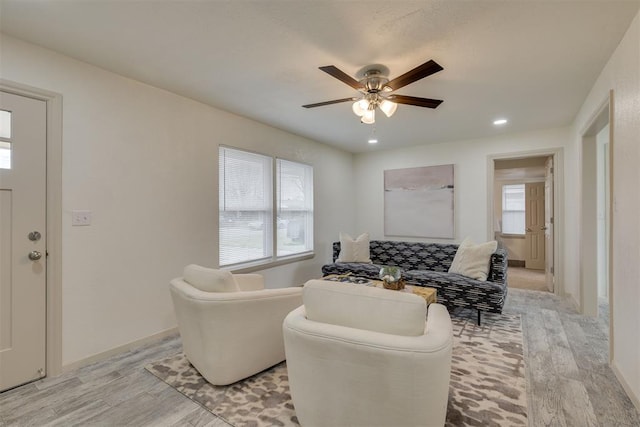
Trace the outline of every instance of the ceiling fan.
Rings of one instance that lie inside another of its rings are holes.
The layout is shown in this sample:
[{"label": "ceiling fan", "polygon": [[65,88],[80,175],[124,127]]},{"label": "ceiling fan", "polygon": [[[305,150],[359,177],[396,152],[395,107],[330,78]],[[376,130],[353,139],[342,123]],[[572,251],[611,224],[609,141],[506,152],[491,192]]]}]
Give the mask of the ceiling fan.
[{"label": "ceiling fan", "polygon": [[345,102],[354,101],[352,108],[354,113],[360,117],[362,123],[371,124],[375,123],[375,111],[378,107],[387,117],[391,117],[395,112],[398,104],[403,104],[429,108],[436,108],[444,101],[440,100],[394,94],[392,92],[416,81],[441,71],[444,68],[431,59],[421,65],[389,81],[388,69],[381,65],[371,65],[362,69],[360,73],[362,76],[358,81],[333,65],[318,67],[323,71],[362,93],[362,97],[351,97],[311,104],[303,105],[304,108],[311,108]]}]

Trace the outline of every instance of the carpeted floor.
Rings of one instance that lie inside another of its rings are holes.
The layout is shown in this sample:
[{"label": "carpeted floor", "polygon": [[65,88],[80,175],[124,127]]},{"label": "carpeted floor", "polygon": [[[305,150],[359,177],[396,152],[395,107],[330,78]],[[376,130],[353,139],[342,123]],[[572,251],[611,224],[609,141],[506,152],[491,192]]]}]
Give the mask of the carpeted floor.
[{"label": "carpeted floor", "polygon": [[[524,373],[523,345],[520,315],[499,315],[485,314],[482,326],[475,325],[475,313],[470,312],[468,317],[458,315],[452,318],[454,329],[454,345],[447,417],[447,426],[527,426],[527,404]],[[255,426],[297,426],[298,422],[290,399],[286,366],[284,362],[245,380],[228,386],[214,386],[206,382],[181,353],[172,357],[147,365],[147,370],[189,398],[236,427]]]},{"label": "carpeted floor", "polygon": [[550,290],[547,287],[545,274],[544,270],[539,270],[527,269],[523,267],[517,267],[509,266],[507,272],[507,280],[509,288],[514,288],[532,290],[543,291],[547,292]]}]

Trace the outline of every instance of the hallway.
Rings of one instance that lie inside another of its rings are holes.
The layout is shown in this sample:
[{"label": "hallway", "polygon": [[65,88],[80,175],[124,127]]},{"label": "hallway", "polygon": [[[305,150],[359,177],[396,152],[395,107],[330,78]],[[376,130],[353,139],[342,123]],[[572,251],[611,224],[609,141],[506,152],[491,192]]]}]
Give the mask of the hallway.
[{"label": "hallway", "polygon": [[546,284],[545,274],[544,270],[527,269],[523,267],[517,267],[509,266],[507,272],[507,281],[509,288],[543,291],[548,292]]}]

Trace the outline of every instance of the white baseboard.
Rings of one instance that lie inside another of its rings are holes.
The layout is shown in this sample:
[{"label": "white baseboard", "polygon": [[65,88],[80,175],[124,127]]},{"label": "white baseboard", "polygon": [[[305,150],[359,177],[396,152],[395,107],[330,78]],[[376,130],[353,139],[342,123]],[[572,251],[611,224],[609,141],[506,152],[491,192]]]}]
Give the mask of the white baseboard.
[{"label": "white baseboard", "polygon": [[155,342],[178,333],[178,327],[175,327],[159,332],[150,336],[139,339],[106,351],[98,353],[83,359],[62,366],[62,373],[66,373],[90,364],[104,360],[117,354],[132,350],[143,345]]},{"label": "white baseboard", "polygon": [[577,300],[576,299],[574,294],[570,293],[565,293],[564,296],[567,297],[568,297],[569,301],[573,304],[573,308],[576,309],[577,312],[582,314],[582,309],[579,301]]},{"label": "white baseboard", "polygon": [[640,397],[635,395],[633,391],[617,367],[614,360],[610,365],[616,377],[620,383],[634,405],[640,413]]}]

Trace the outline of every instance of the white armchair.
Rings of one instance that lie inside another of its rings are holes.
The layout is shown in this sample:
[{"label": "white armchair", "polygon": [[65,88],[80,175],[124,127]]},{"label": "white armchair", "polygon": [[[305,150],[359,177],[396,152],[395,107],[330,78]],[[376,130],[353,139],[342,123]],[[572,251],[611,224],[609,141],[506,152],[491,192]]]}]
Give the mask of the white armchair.
[{"label": "white armchair", "polygon": [[283,361],[285,357],[281,324],[288,313],[302,304],[302,287],[265,289],[262,276],[255,274],[232,274],[226,271],[211,269],[195,265],[190,265],[184,268],[184,277],[173,279],[169,284],[185,356],[209,383],[216,385],[226,385],[250,376]]},{"label": "white armchair", "polygon": [[303,296],[304,305],[291,312],[285,319],[283,326],[290,390],[297,417],[302,426],[443,426],[446,418],[453,338],[451,321],[445,306],[432,303],[427,310],[425,300],[416,295],[357,285],[317,280],[311,280],[304,285]]}]

